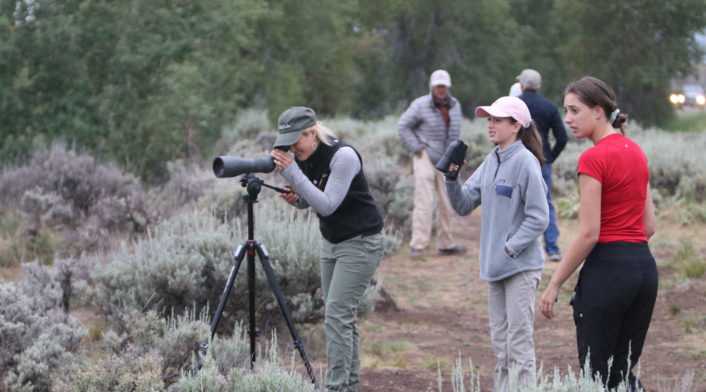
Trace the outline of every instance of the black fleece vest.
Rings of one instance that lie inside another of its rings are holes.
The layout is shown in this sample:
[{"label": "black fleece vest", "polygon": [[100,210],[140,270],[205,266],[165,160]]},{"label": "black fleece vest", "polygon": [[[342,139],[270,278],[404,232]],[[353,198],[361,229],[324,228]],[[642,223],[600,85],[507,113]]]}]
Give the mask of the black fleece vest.
[{"label": "black fleece vest", "polygon": [[[367,235],[379,233],[383,226],[383,221],[374,199],[370,193],[368,184],[362,169],[362,159],[356,150],[358,157],[361,161],[361,170],[353,179],[346,195],[339,207],[330,215],[325,217],[318,214],[320,222],[320,230],[324,238],[333,243],[338,243],[360,235]],[[330,163],[337,149],[348,145],[335,140],[331,146],[320,142],[317,148],[307,160],[303,161],[296,160],[298,165],[309,180],[321,190],[324,190],[331,170]]]}]

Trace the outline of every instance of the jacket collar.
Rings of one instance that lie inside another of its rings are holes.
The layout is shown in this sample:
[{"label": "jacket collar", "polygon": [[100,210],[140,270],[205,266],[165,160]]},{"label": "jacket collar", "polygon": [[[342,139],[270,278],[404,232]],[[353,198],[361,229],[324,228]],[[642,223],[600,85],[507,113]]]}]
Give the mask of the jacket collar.
[{"label": "jacket collar", "polygon": [[493,151],[500,162],[506,161],[518,152],[524,148],[524,146],[521,140],[518,140],[512,144],[504,149],[500,151],[498,146],[495,147]]},{"label": "jacket collar", "polygon": [[[449,92],[448,95],[448,99],[449,97],[450,104],[449,108],[453,108],[455,106],[457,102],[455,98]],[[430,107],[435,108],[433,93],[431,91],[428,95]]]}]

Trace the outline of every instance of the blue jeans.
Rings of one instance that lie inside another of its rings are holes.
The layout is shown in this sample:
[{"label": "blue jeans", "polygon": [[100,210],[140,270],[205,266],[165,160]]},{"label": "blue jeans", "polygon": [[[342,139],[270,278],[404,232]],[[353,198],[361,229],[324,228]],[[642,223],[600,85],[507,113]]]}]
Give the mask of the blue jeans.
[{"label": "blue jeans", "polygon": [[549,223],[544,233],[545,251],[549,254],[559,253],[559,249],[557,242],[559,235],[559,230],[556,223],[555,213],[555,209],[552,203],[551,196],[552,171],[550,162],[542,165],[542,175],[547,187],[547,199],[549,210]]}]

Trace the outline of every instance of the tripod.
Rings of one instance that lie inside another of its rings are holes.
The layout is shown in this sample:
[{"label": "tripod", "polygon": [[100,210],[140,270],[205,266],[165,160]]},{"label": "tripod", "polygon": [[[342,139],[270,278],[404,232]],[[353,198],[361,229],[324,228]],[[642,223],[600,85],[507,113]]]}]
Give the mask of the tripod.
[{"label": "tripod", "polygon": [[[253,204],[257,202],[257,197],[263,185],[282,193],[291,191],[271,186],[250,173],[246,173],[241,178],[241,185],[247,188],[247,194],[242,197],[247,202],[248,230],[248,239],[237,248],[235,255],[235,263],[231,271],[212,322],[210,331],[212,340],[215,333],[228,297],[245,254],[247,253],[247,264],[249,311],[249,328],[251,368],[253,368],[256,359],[255,352],[255,341],[260,332],[255,326],[255,256],[256,252],[265,273],[268,281],[286,321],[296,349],[298,350],[306,368],[308,376],[318,391],[319,386],[293,322],[291,314],[286,305],[283,294],[275,276],[269,261],[269,256],[264,246],[254,240],[254,223]],[[208,347],[208,340],[201,344],[202,353],[205,353]]]}]

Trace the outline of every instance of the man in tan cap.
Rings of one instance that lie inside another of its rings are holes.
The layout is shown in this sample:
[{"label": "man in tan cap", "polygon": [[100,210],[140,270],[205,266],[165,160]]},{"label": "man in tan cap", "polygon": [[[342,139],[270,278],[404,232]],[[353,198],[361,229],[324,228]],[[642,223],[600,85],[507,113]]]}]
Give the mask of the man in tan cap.
[{"label": "man in tan cap", "polygon": [[429,86],[431,92],[414,100],[398,121],[398,132],[406,148],[413,153],[413,168],[415,184],[414,203],[412,218],[412,237],[410,243],[412,257],[421,257],[423,249],[429,245],[432,228],[432,219],[435,190],[438,208],[437,221],[437,239],[438,255],[452,255],[465,253],[467,248],[456,246],[451,230],[450,219],[452,210],[447,197],[442,173],[435,169],[436,164],[451,142],[460,137],[461,109],[459,101],[450,95],[451,79],[449,73],[444,70],[436,70],[431,74]]}]

